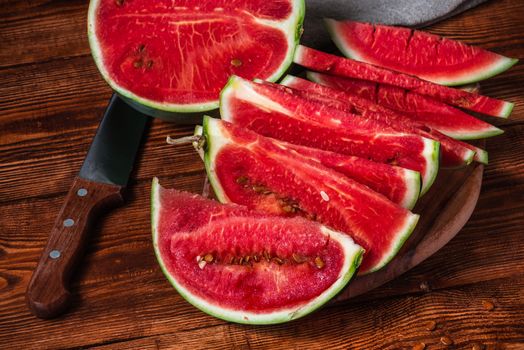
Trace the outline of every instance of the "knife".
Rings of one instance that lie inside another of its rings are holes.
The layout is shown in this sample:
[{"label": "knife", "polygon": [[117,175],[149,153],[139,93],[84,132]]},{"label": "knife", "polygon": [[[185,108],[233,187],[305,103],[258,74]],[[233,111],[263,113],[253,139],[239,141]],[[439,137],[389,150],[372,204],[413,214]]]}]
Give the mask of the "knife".
[{"label": "knife", "polygon": [[74,180],[52,229],[46,246],[29,283],[26,293],[26,298],[30,309],[34,315],[40,318],[51,318],[59,315],[65,311],[70,301],[69,282],[82,255],[88,237],[89,227],[103,208],[107,209],[123,202],[122,192],[128,181],[141,140],[149,118],[129,106],[117,95],[113,94],[78,175]]}]

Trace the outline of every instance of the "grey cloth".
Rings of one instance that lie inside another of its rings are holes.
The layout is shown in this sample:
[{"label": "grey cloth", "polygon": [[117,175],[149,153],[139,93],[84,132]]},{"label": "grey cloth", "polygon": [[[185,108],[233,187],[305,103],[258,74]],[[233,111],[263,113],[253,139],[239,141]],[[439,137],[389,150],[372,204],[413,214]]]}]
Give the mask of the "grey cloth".
[{"label": "grey cloth", "polygon": [[358,21],[418,27],[424,26],[452,16],[478,5],[487,0],[306,0],[306,17],[304,25],[304,33],[300,43],[321,48],[329,43],[329,36],[323,25],[322,18],[326,17],[338,19],[349,19]]}]

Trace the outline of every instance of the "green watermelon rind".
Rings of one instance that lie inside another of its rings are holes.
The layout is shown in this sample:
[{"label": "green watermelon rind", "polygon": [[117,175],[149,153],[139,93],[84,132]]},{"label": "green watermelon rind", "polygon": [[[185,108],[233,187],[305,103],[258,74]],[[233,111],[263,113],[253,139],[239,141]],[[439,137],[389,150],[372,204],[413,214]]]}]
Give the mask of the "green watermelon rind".
[{"label": "green watermelon rind", "polygon": [[421,174],[422,178],[422,187],[420,192],[420,196],[423,196],[430,189],[434,182],[437,176],[440,162],[440,142],[430,139],[424,138],[424,149],[422,153],[424,158],[426,159],[426,165],[427,165],[425,174]]},{"label": "green watermelon rind", "polygon": [[193,295],[172,276],[163,262],[158,245],[158,238],[159,234],[157,226],[161,204],[159,196],[160,187],[158,179],[154,178],[152,182],[151,199],[151,215],[153,242],[155,254],[162,271],[171,284],[184,299],[197,308],[210,315],[227,321],[246,324],[275,324],[282,323],[297,319],[306,315],[318,309],[341,291],[349,282],[356,273],[363,257],[364,250],[358,245],[348,236],[342,233],[334,231],[324,226],[321,227],[322,232],[330,237],[340,243],[344,250],[345,256],[342,272],[337,279],[328,289],[308,303],[295,309],[287,309],[264,314],[228,310],[212,304],[197,296]]},{"label": "green watermelon rind", "polygon": [[480,148],[477,148],[473,159],[479,163],[486,165],[488,165],[489,161],[489,154],[487,151]]},{"label": "green watermelon rind", "polygon": [[[479,73],[475,74],[469,74],[466,78],[458,80],[456,79],[448,78],[448,80],[440,79],[437,83],[441,85],[452,86],[456,86],[479,82],[497,75],[509,69],[519,61],[518,59],[506,57],[502,56],[499,60],[493,62],[489,65],[478,69]],[[336,24],[336,20],[324,18],[324,22],[332,40],[343,55],[349,58],[364,62],[368,62],[362,58],[357,49],[345,43],[337,33]],[[507,102],[500,116],[507,119],[513,108],[513,103]],[[376,62],[371,64],[379,65]]]},{"label": "green watermelon rind", "polygon": [[492,137],[500,135],[504,133],[503,130],[494,126],[492,126],[484,131],[474,132],[461,132],[459,131],[455,132],[443,131],[439,131],[449,137],[459,140],[474,140]]},{"label": "green watermelon rind", "polygon": [[390,249],[388,253],[384,255],[382,259],[374,268],[369,270],[361,275],[366,275],[377,271],[385,267],[396,255],[400,250],[406,241],[411,235],[415,228],[420,218],[419,214],[412,214],[407,221],[405,225],[402,229],[398,234],[395,240],[392,241],[393,245]]},{"label": "green watermelon rind", "polygon": [[[126,102],[146,114],[168,120],[177,118],[177,113],[195,113],[213,110],[219,108],[219,100],[200,103],[184,104],[166,103],[158,102],[145,98],[141,97],[122,87],[112,80],[103,63],[101,51],[95,32],[96,14],[96,10],[101,0],[91,0],[88,9],[88,39],[92,56],[99,71],[103,78],[113,90],[123,97]],[[286,56],[279,68],[274,74],[267,78],[268,81],[277,81],[288,69],[291,64],[302,33],[302,27],[305,15],[305,0],[292,0],[294,12],[285,20],[280,22],[274,21],[260,21],[265,24],[284,31],[289,30],[288,43],[288,48]]]},{"label": "green watermelon rind", "polygon": [[420,197],[420,193],[422,185],[422,180],[421,176],[419,172],[408,169],[404,169],[405,176],[404,178],[404,182],[406,185],[406,193],[400,205],[405,208],[411,210],[414,208],[417,202]]}]

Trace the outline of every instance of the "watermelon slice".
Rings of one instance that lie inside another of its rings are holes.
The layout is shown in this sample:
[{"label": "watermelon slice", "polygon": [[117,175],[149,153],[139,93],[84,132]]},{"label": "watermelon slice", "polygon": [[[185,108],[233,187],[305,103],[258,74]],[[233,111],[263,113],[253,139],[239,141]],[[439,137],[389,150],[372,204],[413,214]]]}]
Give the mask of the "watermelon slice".
[{"label": "watermelon slice", "polygon": [[[244,142],[248,139],[256,139],[258,144],[270,153],[274,151],[280,152],[284,150],[292,156],[305,162],[312,162],[337,171],[377,192],[382,194],[395,203],[407,209],[413,209],[419,197],[421,185],[420,174],[415,171],[380,163],[373,162],[363,158],[355,157],[293,144],[262,136],[246,129],[227,122],[205,116],[206,124],[210,128],[222,130],[221,137],[227,138],[229,143]],[[204,155],[199,142],[195,140],[193,144],[204,161]],[[202,126],[196,126],[194,136],[203,137],[203,130]],[[221,142],[213,139],[208,141],[212,143]],[[211,137],[218,133],[207,133]]]},{"label": "watermelon slice", "polygon": [[503,130],[476,118],[458,109],[441,102],[398,87],[358,79],[346,78],[313,72],[307,72],[308,79],[320,84],[341,90],[364,98],[391,109],[401,112],[412,119],[423,123],[453,138],[464,140],[490,137],[502,134]]},{"label": "watermelon slice", "polygon": [[318,84],[294,76],[288,75],[282,80],[281,84],[291,88],[296,89],[295,93],[302,97],[312,99],[338,109],[346,111],[368,118],[379,120],[398,130],[417,134],[440,142],[442,151],[442,156],[441,165],[444,167],[460,167],[470,164],[476,152],[468,147],[474,147],[467,144],[453,139],[419,122],[414,121],[406,116],[382,106],[376,104],[369,100],[347,93],[343,91]]},{"label": "watermelon slice", "polygon": [[220,110],[222,119],[252,130],[260,134],[296,144],[369,159],[377,162],[395,165],[419,172],[422,177],[422,194],[428,190],[434,181],[438,170],[439,154],[439,142],[409,133],[401,132],[379,121],[362,118],[317,102],[302,98],[293,94],[291,89],[287,91],[266,84],[249,81],[233,75],[221,93]]},{"label": "watermelon slice", "polygon": [[349,21],[338,21],[326,18],[325,22],[333,40],[337,46],[344,55],[353,59],[415,76],[441,85],[461,85],[480,81],[496,75],[508,69],[518,62],[518,59],[510,58],[476,47],[428,33],[407,28]]},{"label": "watermelon slice", "polygon": [[321,165],[303,160],[278,147],[268,148],[263,139],[256,137],[256,133],[242,133],[240,128],[229,129],[227,124],[215,122],[212,118],[205,118],[202,131],[206,141],[204,160],[207,173],[216,195],[221,202],[232,202],[244,205],[249,208],[286,216],[301,216],[318,221],[339,231],[347,233],[361,246],[366,250],[360,269],[361,273],[373,272],[387,264],[394,256],[415,227],[419,217],[408,210],[393,203],[383,196],[335,171]]},{"label": "watermelon slice", "polygon": [[513,103],[500,100],[481,95],[469,93],[463,90],[451,88],[426,81],[413,76],[368,64],[354,60],[333,55],[301,45],[299,45],[295,53],[294,62],[302,66],[316,71],[344,77],[356,78],[397,86],[417,93],[423,95],[428,96],[449,104],[492,116],[507,118],[513,109]]},{"label": "watermelon slice", "polygon": [[149,113],[162,112],[198,112],[217,108],[219,92],[231,74],[237,74],[250,79],[256,77],[274,81],[278,79],[292,62],[293,54],[301,32],[305,8],[304,0],[235,1],[137,0],[91,0],[88,17],[88,27],[89,41],[95,62],[102,75],[112,88],[132,104]]},{"label": "watermelon slice", "polygon": [[346,235],[302,218],[283,218],[250,211],[244,207],[233,205],[226,205],[191,194],[162,188],[155,177],[152,187],[152,220],[153,242],[156,255],[164,274],[181,295],[194,306],[213,316],[233,322],[255,324],[267,324],[280,323],[299,318],[322,306],[342,289],[355,273],[361,261],[363,250]]}]

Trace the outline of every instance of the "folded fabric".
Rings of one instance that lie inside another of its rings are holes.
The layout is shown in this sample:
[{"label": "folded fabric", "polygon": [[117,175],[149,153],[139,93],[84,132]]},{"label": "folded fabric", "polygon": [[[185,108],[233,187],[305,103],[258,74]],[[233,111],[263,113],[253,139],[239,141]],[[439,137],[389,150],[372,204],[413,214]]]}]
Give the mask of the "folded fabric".
[{"label": "folded fabric", "polygon": [[349,19],[359,21],[397,25],[420,27],[431,24],[455,15],[480,4],[486,0],[360,0],[306,0],[306,17],[304,27],[305,31],[302,40],[304,44],[321,48],[329,42],[329,37],[323,26],[322,18],[327,17],[338,19]]}]

